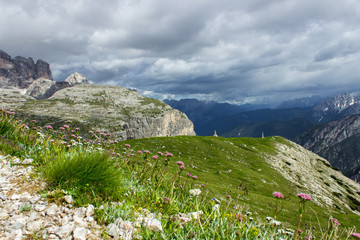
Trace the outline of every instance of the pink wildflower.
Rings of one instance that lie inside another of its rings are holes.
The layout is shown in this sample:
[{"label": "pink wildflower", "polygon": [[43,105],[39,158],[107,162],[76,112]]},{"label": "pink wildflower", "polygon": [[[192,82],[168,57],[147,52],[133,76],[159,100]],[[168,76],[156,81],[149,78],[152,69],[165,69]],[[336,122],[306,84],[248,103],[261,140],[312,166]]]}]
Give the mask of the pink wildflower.
[{"label": "pink wildflower", "polygon": [[337,219],[333,218],[331,218],[329,219],[337,225],[341,225],[340,224]]},{"label": "pink wildflower", "polygon": [[60,130],[64,130],[66,128],[62,127],[59,127]]},{"label": "pink wildflower", "polygon": [[185,174],[188,176],[191,177],[191,173],[189,172]]},{"label": "pink wildflower", "polygon": [[273,195],[275,198],[284,198],[283,194],[282,194],[279,192],[274,192]]},{"label": "pink wildflower", "polygon": [[194,175],[194,176],[191,177],[194,179],[198,179],[198,177]]},{"label": "pink wildflower", "polygon": [[155,155],[151,158],[156,159],[160,158],[159,157],[158,155]]},{"label": "pink wildflower", "polygon": [[231,196],[230,195],[226,195],[227,198],[231,199]]},{"label": "pink wildflower", "polygon": [[110,144],[113,144],[114,142],[115,141],[110,141]]},{"label": "pink wildflower", "polygon": [[169,156],[172,157],[174,155],[168,152],[167,153],[166,151],[165,156]]},{"label": "pink wildflower", "polygon": [[117,139],[116,141],[115,139],[114,143],[118,143]]},{"label": "pink wildflower", "polygon": [[68,129],[70,127],[67,125],[63,125],[63,127]]},{"label": "pink wildflower", "polygon": [[29,127],[25,124],[21,125],[25,128],[29,129]]},{"label": "pink wildflower", "polygon": [[138,153],[140,154],[144,153],[143,152],[139,150]]},{"label": "pink wildflower", "polygon": [[93,131],[89,131],[90,134],[94,134],[94,132]]},{"label": "pink wildflower", "polygon": [[72,123],[72,121],[71,120],[67,120],[67,121],[64,122],[66,123]]},{"label": "pink wildflower", "polygon": [[179,167],[181,170],[185,170],[185,166],[184,165],[180,165]]},{"label": "pink wildflower", "polygon": [[130,144],[125,144],[125,147],[130,147]]},{"label": "pink wildflower", "polygon": [[353,233],[350,235],[356,237],[360,239],[360,233]]},{"label": "pink wildflower", "polygon": [[101,136],[105,136],[107,134],[103,133],[100,133]]},{"label": "pink wildflower", "polygon": [[304,193],[301,193],[296,196],[304,200],[311,200],[311,197],[308,195]]},{"label": "pink wildflower", "polygon": [[52,126],[48,125],[45,127],[50,130],[54,129],[53,128]]},{"label": "pink wildflower", "polygon": [[151,152],[148,150],[143,151],[148,154]]},{"label": "pink wildflower", "polygon": [[205,185],[203,184],[201,184],[201,187],[205,187]]},{"label": "pink wildflower", "polygon": [[81,129],[79,128],[75,128],[76,131],[79,131]]},{"label": "pink wildflower", "polygon": [[164,154],[162,152],[158,152],[158,154],[162,156]]},{"label": "pink wildflower", "polygon": [[179,165],[183,165],[185,164],[181,161],[180,161],[175,162]]}]

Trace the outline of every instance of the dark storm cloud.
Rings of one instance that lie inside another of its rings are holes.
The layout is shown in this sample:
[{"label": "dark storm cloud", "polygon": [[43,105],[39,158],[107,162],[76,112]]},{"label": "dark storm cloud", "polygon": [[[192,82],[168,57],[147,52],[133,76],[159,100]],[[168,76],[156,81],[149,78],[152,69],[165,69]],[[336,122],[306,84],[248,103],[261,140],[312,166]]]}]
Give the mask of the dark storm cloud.
[{"label": "dark storm cloud", "polygon": [[56,80],[62,80],[70,73],[76,71],[86,74],[90,81],[103,84],[114,84],[138,89],[142,92],[151,96],[180,97],[197,97],[209,99],[238,101],[257,100],[273,101],[280,98],[292,98],[310,95],[334,94],[338,91],[360,91],[359,80],[360,38],[360,2],[353,0],[279,0],[275,1],[263,0],[202,0],[194,1],[142,0],[74,1],[36,0],[32,1],[22,0],[0,0],[0,35],[1,49],[13,56],[20,55],[27,57],[40,58],[50,62]]}]

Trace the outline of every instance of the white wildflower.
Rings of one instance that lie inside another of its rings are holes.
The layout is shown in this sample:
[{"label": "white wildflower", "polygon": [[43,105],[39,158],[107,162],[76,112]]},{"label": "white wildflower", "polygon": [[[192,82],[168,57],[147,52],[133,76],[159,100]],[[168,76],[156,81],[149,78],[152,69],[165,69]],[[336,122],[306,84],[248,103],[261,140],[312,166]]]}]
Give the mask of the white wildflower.
[{"label": "white wildflower", "polygon": [[219,204],[215,204],[212,209],[213,211],[218,210],[219,210],[220,205]]},{"label": "white wildflower", "polygon": [[200,195],[201,191],[200,189],[192,189],[189,191],[191,195],[196,196]]}]

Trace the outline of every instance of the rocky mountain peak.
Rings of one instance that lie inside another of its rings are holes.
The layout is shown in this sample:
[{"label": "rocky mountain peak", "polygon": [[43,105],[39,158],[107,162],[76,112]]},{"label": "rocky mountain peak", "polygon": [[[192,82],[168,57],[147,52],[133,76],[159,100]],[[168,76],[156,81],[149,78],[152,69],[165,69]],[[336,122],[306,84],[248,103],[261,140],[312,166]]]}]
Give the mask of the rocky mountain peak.
[{"label": "rocky mountain peak", "polygon": [[73,73],[75,74],[71,74],[68,78],[66,78],[65,82],[69,83],[70,86],[73,86],[77,84],[89,84],[89,82],[85,76],[84,75],[77,72]]},{"label": "rocky mountain peak", "polygon": [[313,110],[314,114],[313,115],[316,120],[320,122],[327,122],[330,120],[335,120],[347,115],[357,114],[360,113],[360,96],[353,96],[347,93],[345,93],[333,97],[315,106]]},{"label": "rocky mountain peak", "polygon": [[0,88],[10,88],[27,89],[36,79],[43,78],[53,80],[52,74],[48,63],[40,59],[35,62],[31,57],[27,58],[19,56],[12,59],[10,55],[0,49]]}]

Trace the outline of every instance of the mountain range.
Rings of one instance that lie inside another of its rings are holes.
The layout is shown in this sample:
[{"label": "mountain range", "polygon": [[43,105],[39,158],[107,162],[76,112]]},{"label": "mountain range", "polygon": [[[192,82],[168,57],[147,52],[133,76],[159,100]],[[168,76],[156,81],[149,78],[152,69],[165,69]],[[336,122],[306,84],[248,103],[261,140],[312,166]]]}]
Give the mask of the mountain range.
[{"label": "mountain range", "polygon": [[360,98],[346,93],[324,100],[318,96],[285,102],[274,109],[266,108],[262,105],[235,105],[227,103],[203,102],[195,99],[171,100],[162,101],[141,96],[136,91],[114,86],[103,86],[90,84],[86,77],[78,73],[71,74],[64,82],[57,82],[53,80],[49,64],[42,60],[35,61],[31,58],[17,57],[13,59],[4,52],[0,50],[0,99],[2,108],[14,108],[18,113],[46,124],[50,123],[57,127],[63,120],[72,120],[78,123],[84,132],[91,128],[97,128],[106,132],[110,132],[120,140],[158,136],[195,135],[203,136],[217,134],[224,137],[247,137],[280,136],[294,140],[306,148],[328,159],[333,166],[339,169],[347,176],[359,182],[359,157],[360,149],[357,119],[360,112]]},{"label": "mountain range", "polygon": [[54,81],[48,63],[40,60],[35,64],[32,58],[16,57],[12,59],[6,52],[0,51],[0,107],[6,109],[12,108],[21,116],[35,120],[44,125],[50,124],[58,129],[65,120],[75,121],[85,135],[88,129],[96,129],[103,132],[111,132],[113,136],[121,140],[137,138],[161,136],[194,135],[193,124],[185,114],[158,100],[144,97],[135,91],[117,86],[105,86],[90,84],[84,75],[77,73],[71,74],[66,80],[59,82]]},{"label": "mountain range", "polygon": [[[294,227],[297,223],[293,216],[293,209],[298,206],[297,192],[306,192],[312,196],[312,201],[308,204],[318,215],[307,214],[304,218],[309,222],[319,221],[319,225],[326,225],[330,215],[339,218],[345,226],[353,226],[360,227],[360,185],[342,174],[339,170],[359,182],[359,159],[353,160],[358,154],[360,116],[356,114],[358,101],[349,94],[338,96],[314,105],[307,103],[305,107],[296,106],[292,108],[264,109],[259,106],[250,105],[238,106],[225,103],[203,102],[194,99],[178,101],[169,100],[165,103],[159,100],[142,96],[136,91],[117,86],[106,86],[90,84],[86,77],[76,72],[62,82],[56,82],[51,78],[51,71],[45,71],[48,75],[37,75],[35,68],[22,62],[23,57],[9,58],[6,54],[1,54],[7,58],[0,61],[2,87],[0,91],[0,108],[16,110],[16,116],[24,119],[37,120],[40,126],[50,125],[59,132],[66,120],[71,120],[70,128],[74,125],[80,128],[85,140],[89,131],[96,130],[116,140],[124,140],[136,150],[147,149],[154,153],[165,150],[175,153],[175,158],[186,164],[186,170],[197,177],[212,196],[223,199],[229,196],[240,200],[246,207],[250,206],[260,216],[265,218],[273,209],[273,191],[282,191],[285,196],[283,210],[279,215],[283,221]],[[194,125],[197,132],[211,135],[217,130],[218,135],[234,138],[195,136]],[[290,139],[294,139],[303,146],[281,137],[268,136],[280,134]],[[178,164],[173,164],[169,171],[178,172]],[[248,134],[258,138],[245,138]],[[330,162],[320,156],[330,157]],[[123,142],[115,147],[122,148]],[[194,123],[188,119],[194,119]]]},{"label": "mountain range", "polygon": [[[281,136],[288,139],[292,139],[306,148],[329,160],[332,165],[340,170],[347,176],[357,181],[360,181],[360,166],[359,162],[360,146],[360,141],[357,122],[360,112],[360,97],[344,93],[324,100],[321,102],[315,103],[321,98],[317,97],[311,98],[307,102],[304,98],[302,101],[308,103],[306,107],[286,108],[279,108],[251,109],[257,106],[235,106],[230,104],[218,103],[214,103],[210,104],[194,100],[166,101],[173,107],[184,111],[194,123],[196,134],[204,136],[213,135],[215,130],[217,135],[225,137],[246,137]],[[291,101],[282,106],[292,106]]]}]

